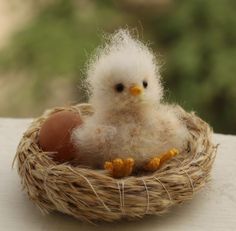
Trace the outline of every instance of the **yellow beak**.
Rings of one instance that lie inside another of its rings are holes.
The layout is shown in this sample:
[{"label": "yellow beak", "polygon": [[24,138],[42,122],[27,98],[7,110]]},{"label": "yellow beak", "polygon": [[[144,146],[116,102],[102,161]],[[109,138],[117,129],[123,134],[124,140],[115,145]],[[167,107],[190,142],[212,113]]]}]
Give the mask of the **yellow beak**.
[{"label": "yellow beak", "polygon": [[129,90],[131,95],[136,96],[140,95],[143,91],[144,90],[140,87],[136,85],[135,85],[129,88]]}]

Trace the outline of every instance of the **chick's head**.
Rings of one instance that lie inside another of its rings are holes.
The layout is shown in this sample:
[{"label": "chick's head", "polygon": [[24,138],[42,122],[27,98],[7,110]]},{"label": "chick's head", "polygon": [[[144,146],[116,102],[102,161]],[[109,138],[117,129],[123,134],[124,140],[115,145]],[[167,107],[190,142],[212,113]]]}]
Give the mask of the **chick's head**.
[{"label": "chick's head", "polygon": [[95,108],[99,108],[99,110],[109,110],[114,112],[123,111],[132,111],[141,110],[145,107],[153,106],[159,103],[162,97],[162,89],[158,68],[155,57],[148,47],[139,41],[132,38],[132,36],[125,30],[121,30],[110,37],[109,41],[105,47],[100,49],[89,66],[88,73],[88,81],[91,91],[91,102]]}]

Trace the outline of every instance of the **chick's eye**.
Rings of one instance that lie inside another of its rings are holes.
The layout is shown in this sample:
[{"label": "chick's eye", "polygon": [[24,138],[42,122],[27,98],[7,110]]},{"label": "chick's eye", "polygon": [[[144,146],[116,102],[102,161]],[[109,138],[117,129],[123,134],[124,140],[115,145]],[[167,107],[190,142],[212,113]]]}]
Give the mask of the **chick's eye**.
[{"label": "chick's eye", "polygon": [[143,83],[143,87],[146,88],[147,88],[148,84],[147,81],[144,80]]},{"label": "chick's eye", "polygon": [[118,92],[122,92],[124,89],[125,88],[123,84],[121,83],[119,83],[115,85],[115,90]]}]

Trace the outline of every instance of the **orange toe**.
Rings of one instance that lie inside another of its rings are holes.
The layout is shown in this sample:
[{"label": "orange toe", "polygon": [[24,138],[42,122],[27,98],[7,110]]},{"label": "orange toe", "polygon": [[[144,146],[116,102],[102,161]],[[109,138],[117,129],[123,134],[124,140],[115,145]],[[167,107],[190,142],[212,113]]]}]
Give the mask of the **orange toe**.
[{"label": "orange toe", "polygon": [[180,153],[179,152],[178,150],[173,148],[174,149],[169,150],[169,151],[162,155],[161,156],[160,161],[160,165],[164,164],[165,162],[169,160]]},{"label": "orange toe", "polygon": [[124,176],[127,176],[131,175],[131,174],[133,170],[134,163],[134,159],[132,158],[128,158],[124,160]]},{"label": "orange toe", "polygon": [[160,159],[159,157],[155,157],[151,159],[144,167],[145,170],[148,171],[154,172],[155,171],[159,168],[160,164]]}]

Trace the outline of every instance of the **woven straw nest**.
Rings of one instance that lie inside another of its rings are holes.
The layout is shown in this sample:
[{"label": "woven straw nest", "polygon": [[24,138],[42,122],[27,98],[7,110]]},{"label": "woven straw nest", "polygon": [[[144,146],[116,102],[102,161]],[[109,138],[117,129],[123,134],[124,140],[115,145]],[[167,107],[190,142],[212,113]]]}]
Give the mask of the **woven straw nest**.
[{"label": "woven straw nest", "polygon": [[212,130],[208,125],[193,113],[187,113],[181,107],[179,109],[191,135],[189,142],[188,149],[168,162],[153,174],[137,176],[132,176],[121,179],[115,179],[111,177],[103,170],[94,170],[72,166],[69,164],[57,164],[45,153],[40,149],[37,143],[39,131],[42,124],[51,114],[63,110],[79,111],[85,116],[89,116],[93,113],[90,105],[86,104],[82,104],[76,106],[64,108],[56,108],[48,111],[41,117],[35,120],[24,134],[17,151],[16,158],[18,166],[18,170],[24,190],[28,193],[29,198],[45,213],[57,211],[73,216],[81,220],[85,220],[91,222],[101,220],[110,222],[124,218],[131,219],[140,218],[147,214],[163,214],[172,206],[188,200],[192,198],[195,192],[202,188],[208,180],[211,169],[215,158],[216,148],[211,141]]}]

